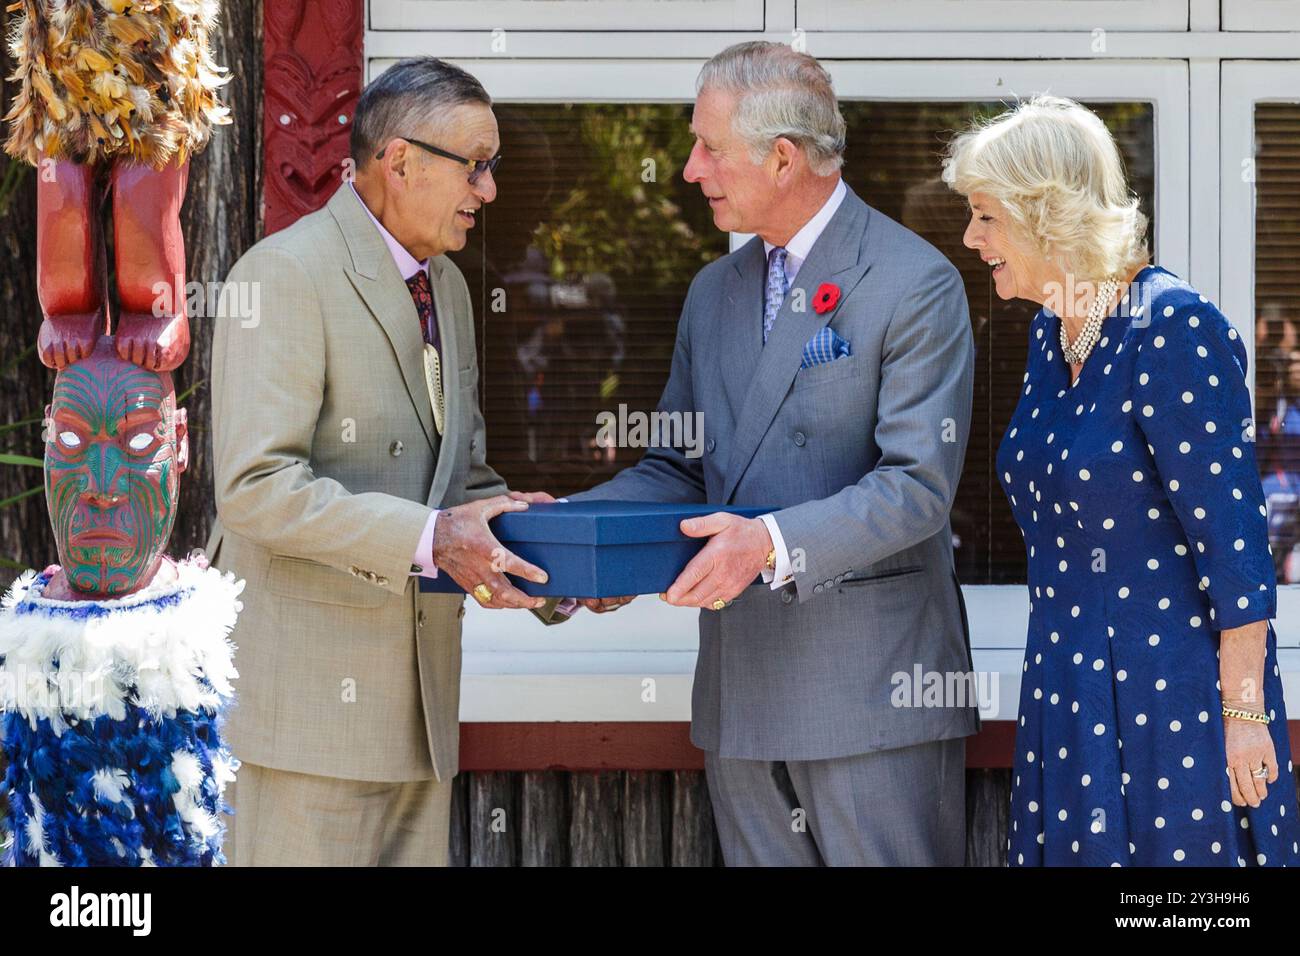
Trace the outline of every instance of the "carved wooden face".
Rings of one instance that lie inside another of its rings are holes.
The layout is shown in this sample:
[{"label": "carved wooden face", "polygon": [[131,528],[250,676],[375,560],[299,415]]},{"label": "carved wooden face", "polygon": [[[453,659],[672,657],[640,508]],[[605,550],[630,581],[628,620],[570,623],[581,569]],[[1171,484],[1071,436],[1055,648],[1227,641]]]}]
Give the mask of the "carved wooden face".
[{"label": "carved wooden face", "polygon": [[109,337],[103,337],[91,356],[58,372],[52,400],[46,411],[45,489],[59,559],[72,589],[98,598],[126,595],[149,583],[158,568],[174,522],[180,475],[189,460],[184,409],[177,409],[171,374],[147,371],[117,357]]}]

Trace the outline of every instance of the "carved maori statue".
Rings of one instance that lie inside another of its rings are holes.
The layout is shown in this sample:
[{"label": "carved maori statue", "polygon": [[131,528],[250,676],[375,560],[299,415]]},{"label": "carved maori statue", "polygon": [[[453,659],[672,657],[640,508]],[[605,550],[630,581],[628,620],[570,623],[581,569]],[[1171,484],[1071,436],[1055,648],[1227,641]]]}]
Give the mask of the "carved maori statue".
[{"label": "carved maori statue", "polygon": [[[0,603],[0,744],[7,767],[0,789],[8,799],[8,813],[0,822],[0,865],[210,865],[223,862],[223,791],[239,766],[219,736],[224,710],[232,702],[233,648],[229,640],[243,584],[207,565],[200,552],[178,562],[165,556],[189,449],[185,413],[177,407],[171,372],[185,360],[191,340],[185,308],[185,248],[179,220],[191,156],[209,142],[213,126],[230,121],[216,94],[227,78],[207,51],[217,0],[18,0],[20,16],[10,39],[20,89],[8,116],[7,152],[37,166],[37,286],[44,319],[37,337],[40,360],[58,371],[45,426],[45,490],[60,563],[21,575]],[[114,290],[108,282],[106,214],[111,215]]]}]

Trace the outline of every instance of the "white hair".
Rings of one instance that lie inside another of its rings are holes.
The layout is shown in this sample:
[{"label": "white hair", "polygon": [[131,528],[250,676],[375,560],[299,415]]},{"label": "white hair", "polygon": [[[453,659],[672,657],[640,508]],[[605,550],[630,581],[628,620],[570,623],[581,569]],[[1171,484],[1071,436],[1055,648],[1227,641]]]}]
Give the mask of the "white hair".
[{"label": "white hair", "polygon": [[738,97],[732,126],[748,146],[753,163],[761,163],[778,137],[785,137],[804,149],[811,170],[818,176],[829,175],[842,166],[847,126],[840,112],[828,72],[812,57],[775,42],[753,41],[732,45],[706,62],[697,79],[697,93],[707,88],[728,92]]},{"label": "white hair", "polygon": [[943,179],[957,192],[968,197],[976,191],[990,194],[1004,206],[1013,226],[1035,246],[1039,254],[1083,278],[1094,280],[1120,275],[1148,261],[1147,218],[1140,212],[1138,199],[1129,187],[1118,147],[1103,121],[1092,111],[1070,99],[1039,94],[1018,104],[992,120],[976,123],[950,141],[943,165]]}]

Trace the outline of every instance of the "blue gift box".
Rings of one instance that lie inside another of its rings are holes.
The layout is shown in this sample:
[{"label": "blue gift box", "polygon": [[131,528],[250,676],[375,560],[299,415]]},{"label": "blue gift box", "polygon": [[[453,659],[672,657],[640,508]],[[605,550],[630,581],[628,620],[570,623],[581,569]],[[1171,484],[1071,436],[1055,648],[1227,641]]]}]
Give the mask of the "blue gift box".
[{"label": "blue gift box", "polygon": [[[489,523],[494,534],[503,545],[523,559],[545,570],[549,576],[547,584],[537,584],[512,576],[512,583],[531,596],[584,598],[663,593],[709,539],[688,537],[679,530],[682,519],[723,512],[754,518],[775,509],[645,502],[582,501],[532,505],[525,511],[500,514]],[[420,577],[419,588],[424,592],[464,593],[446,572],[434,578]]]}]

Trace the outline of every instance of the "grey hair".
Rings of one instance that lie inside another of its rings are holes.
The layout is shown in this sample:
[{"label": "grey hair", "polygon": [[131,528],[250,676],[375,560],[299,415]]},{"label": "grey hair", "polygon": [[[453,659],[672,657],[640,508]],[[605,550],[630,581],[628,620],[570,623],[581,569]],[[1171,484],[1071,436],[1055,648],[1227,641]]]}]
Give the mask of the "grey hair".
[{"label": "grey hair", "polygon": [[752,41],[732,45],[706,62],[697,80],[697,94],[707,88],[728,92],[738,97],[732,128],[747,142],[752,162],[761,163],[778,137],[788,138],[804,149],[812,172],[820,176],[829,175],[842,166],[846,140],[846,124],[841,114],[828,72],[811,56],[776,42]]},{"label": "grey hair", "polygon": [[363,89],[356,108],[350,139],[351,156],[360,169],[391,139],[419,134],[434,135],[441,132],[448,110],[466,103],[481,103],[490,107],[493,101],[479,81],[460,67],[430,56],[401,59]]}]

